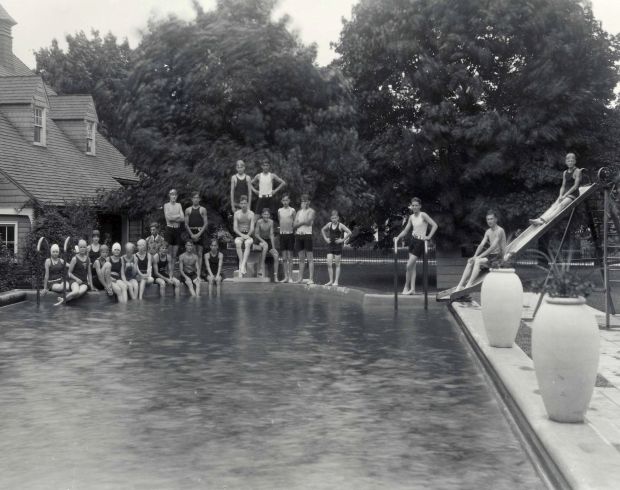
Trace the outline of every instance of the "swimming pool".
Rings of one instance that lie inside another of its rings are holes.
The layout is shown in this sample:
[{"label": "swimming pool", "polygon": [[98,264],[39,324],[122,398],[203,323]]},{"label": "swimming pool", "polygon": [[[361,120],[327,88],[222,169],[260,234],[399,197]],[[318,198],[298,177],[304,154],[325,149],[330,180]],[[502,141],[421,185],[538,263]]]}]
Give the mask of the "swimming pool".
[{"label": "swimming pool", "polygon": [[363,309],[355,302],[313,294],[303,287],[283,286],[245,291],[242,284],[225,284],[220,293],[200,298],[156,298],[120,305],[88,300],[59,308],[29,302],[0,309],[0,410],[2,414],[0,488],[115,488],[158,489],[231,488],[274,489],[459,488],[544,488],[445,308],[431,302],[431,309],[402,310],[396,318],[390,309]]}]

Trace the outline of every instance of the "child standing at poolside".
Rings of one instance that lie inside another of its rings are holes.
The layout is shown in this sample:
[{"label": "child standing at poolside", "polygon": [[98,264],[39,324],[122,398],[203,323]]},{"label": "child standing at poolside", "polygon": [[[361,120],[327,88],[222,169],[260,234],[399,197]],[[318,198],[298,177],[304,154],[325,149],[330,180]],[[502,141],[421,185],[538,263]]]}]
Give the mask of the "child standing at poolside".
[{"label": "child standing at poolside", "polygon": [[236,169],[237,173],[231,177],[230,198],[232,213],[241,208],[241,197],[245,195],[248,200],[248,208],[251,209],[252,189],[250,176],[245,173],[245,164],[243,160],[238,160],[236,163]]},{"label": "child standing at poolside", "polygon": [[[422,257],[425,251],[425,242],[431,239],[437,230],[437,223],[426,213],[421,211],[421,200],[415,196],[411,201],[410,207],[412,213],[407,220],[407,224],[398,236],[393,239],[396,248],[399,240],[405,236],[411,231],[411,241],[409,247],[409,257],[406,268],[406,282],[402,294],[407,295],[417,294],[415,291],[416,269],[416,265],[418,258]],[[432,226],[430,232],[428,232],[428,225]]]},{"label": "child standing at poolside", "polygon": [[255,240],[258,245],[260,245],[262,253],[261,270],[260,274],[263,278],[265,275],[265,264],[267,253],[272,255],[274,263],[274,281],[278,283],[279,255],[274,246],[274,225],[269,208],[264,208],[262,212],[261,218],[257,220],[255,231]]},{"label": "child standing at poolside", "polygon": [[298,254],[299,260],[299,279],[294,282],[301,283],[303,280],[303,275],[305,267],[305,260],[308,260],[309,275],[308,284],[313,284],[314,271],[313,252],[313,232],[312,230],[315,217],[315,211],[310,206],[309,194],[301,194],[301,209],[296,213],[293,227],[295,231],[295,248]]},{"label": "child standing at poolside", "polygon": [[[351,235],[351,231],[342,223],[339,220],[339,214],[337,210],[332,210],[330,222],[325,225],[321,230],[322,236],[328,245],[327,262],[329,278],[329,282],[324,285],[328,286],[338,286],[341,270],[341,258],[344,245]],[[332,267],[335,263],[335,275]]]},{"label": "child standing at poolside", "polygon": [[284,276],[285,276],[282,282],[292,282],[293,253],[295,241],[293,225],[296,213],[294,208],[290,207],[290,198],[288,194],[284,194],[282,198],[282,206],[278,211],[278,219],[280,227],[280,250],[283,258]]},{"label": "child standing at poolside", "polygon": [[179,267],[182,279],[188,288],[191,296],[200,296],[200,277],[197,268],[198,258],[194,251],[194,245],[192,241],[188,240],[185,245],[185,252],[179,256]]},{"label": "child standing at poolside", "polygon": [[[272,213],[274,207],[273,205],[275,194],[281,190],[285,185],[285,181],[275,174],[270,171],[270,164],[268,160],[264,159],[261,164],[262,172],[256,175],[251,181],[252,187],[252,192],[258,195],[256,210],[257,214],[262,213],[263,209],[268,208]],[[278,187],[273,190],[273,181],[278,182]],[[258,182],[258,190],[253,186]]]},{"label": "child standing at poolside", "polygon": [[207,274],[207,279],[210,286],[214,283],[219,284],[223,278],[222,270],[223,260],[223,253],[219,249],[219,245],[217,239],[212,239],[209,252],[204,254],[204,261]]}]

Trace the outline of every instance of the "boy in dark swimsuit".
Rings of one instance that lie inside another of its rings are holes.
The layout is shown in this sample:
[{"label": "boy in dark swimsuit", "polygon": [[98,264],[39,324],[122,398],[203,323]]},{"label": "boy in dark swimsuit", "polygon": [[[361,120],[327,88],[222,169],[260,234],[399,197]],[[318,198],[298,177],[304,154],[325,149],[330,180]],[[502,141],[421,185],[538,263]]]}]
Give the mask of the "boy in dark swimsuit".
[{"label": "boy in dark swimsuit", "polygon": [[248,200],[248,208],[251,209],[252,189],[250,177],[245,172],[245,164],[243,160],[238,160],[236,163],[236,169],[237,173],[231,177],[230,198],[232,213],[234,214],[241,207],[240,198],[245,195]]},{"label": "boy in dark swimsuit", "polygon": [[168,244],[164,241],[159,248],[158,252],[154,254],[152,259],[153,269],[153,273],[155,278],[155,282],[160,286],[160,295],[164,297],[166,285],[170,285],[174,286],[175,295],[180,294],[180,281],[173,276],[171,276],[169,270],[170,258],[168,254]]},{"label": "boy in dark swimsuit", "polygon": [[202,269],[202,258],[203,250],[206,246],[207,234],[206,236],[207,224],[207,212],[205,208],[200,205],[200,195],[197,191],[192,194],[192,205],[185,210],[185,225],[189,238],[194,244],[195,251],[199,259],[198,262],[198,268],[199,274]]},{"label": "boy in dark swimsuit", "polygon": [[[338,286],[341,269],[341,258],[344,245],[351,235],[351,231],[342,223],[339,222],[339,212],[332,209],[330,222],[325,225],[321,230],[321,234],[328,245],[327,262],[329,278],[329,282],[324,285],[328,286]],[[335,275],[332,267],[335,263]]]},{"label": "boy in dark swimsuit", "polygon": [[200,296],[200,278],[197,269],[198,258],[194,251],[194,245],[192,241],[188,240],[185,246],[186,251],[179,256],[179,267],[182,279],[187,286],[192,297]]},{"label": "boy in dark swimsuit", "polygon": [[223,261],[223,253],[219,251],[219,245],[217,239],[211,239],[210,251],[204,254],[204,261],[207,272],[207,279],[210,286],[214,283],[219,285],[223,279],[222,269]]},{"label": "boy in dark swimsuit", "polygon": [[271,216],[269,208],[263,208],[261,218],[257,220],[255,230],[255,240],[256,244],[260,245],[262,253],[261,262],[261,270],[259,274],[263,278],[265,275],[265,264],[267,253],[272,255],[274,262],[274,282],[278,282],[279,255],[274,246],[274,223],[270,216]]}]

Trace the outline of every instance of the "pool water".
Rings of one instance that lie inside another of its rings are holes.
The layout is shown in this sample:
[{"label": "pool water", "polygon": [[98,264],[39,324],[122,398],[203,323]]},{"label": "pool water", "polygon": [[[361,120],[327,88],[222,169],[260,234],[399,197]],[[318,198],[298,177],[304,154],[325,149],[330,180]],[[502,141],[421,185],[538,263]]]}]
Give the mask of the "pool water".
[{"label": "pool water", "polygon": [[389,308],[371,312],[352,302],[308,293],[301,288],[283,286],[273,293],[223,286],[221,293],[199,298],[154,298],[122,305],[88,301],[58,308],[30,303],[0,309],[0,488],[15,489],[415,489],[544,488],[444,306],[431,303],[430,310],[401,311],[396,318]]}]

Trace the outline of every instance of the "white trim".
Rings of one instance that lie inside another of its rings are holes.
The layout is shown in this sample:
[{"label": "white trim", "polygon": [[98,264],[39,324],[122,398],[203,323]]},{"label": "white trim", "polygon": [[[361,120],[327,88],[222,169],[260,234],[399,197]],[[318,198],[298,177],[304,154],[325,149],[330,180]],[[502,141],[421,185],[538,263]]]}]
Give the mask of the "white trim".
[{"label": "white trim", "polygon": [[[32,109],[33,119],[33,144],[37,146],[46,146],[47,138],[47,120],[46,122],[47,114],[47,108],[34,104]],[[41,141],[34,141],[35,127],[41,127]],[[36,120],[35,111],[37,110],[41,110],[41,126],[36,125]]]},{"label": "white trim", "polygon": [[19,225],[17,220],[13,222],[5,221],[0,221],[0,226],[13,225],[15,226],[14,245],[14,257],[17,257],[18,250],[19,234]]},{"label": "white trim", "polygon": [[27,216],[32,224],[34,220],[34,208],[6,208],[0,207],[0,215]]},{"label": "white trim", "polygon": [[[96,145],[97,123],[91,120],[86,120],[86,150],[87,148],[86,155],[96,155]],[[88,144],[89,140],[91,143],[91,148],[88,152]],[[92,130],[93,131],[89,132],[89,125],[92,125]]]}]

